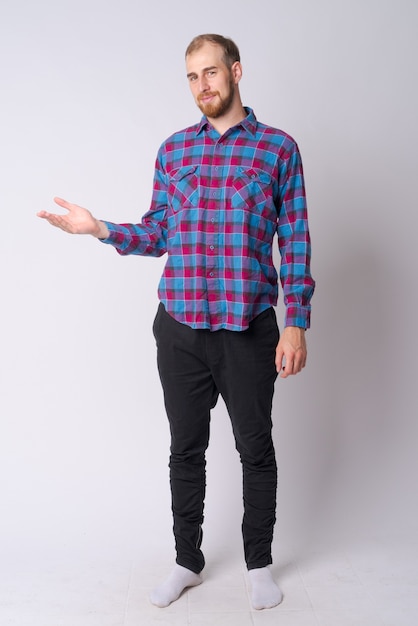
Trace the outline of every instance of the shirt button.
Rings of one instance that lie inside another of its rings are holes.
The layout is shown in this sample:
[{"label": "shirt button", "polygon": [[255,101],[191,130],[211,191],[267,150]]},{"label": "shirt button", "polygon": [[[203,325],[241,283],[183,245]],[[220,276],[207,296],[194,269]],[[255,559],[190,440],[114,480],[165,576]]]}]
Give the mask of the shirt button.
[{"label": "shirt button", "polygon": [[212,222],[210,223],[212,223],[216,222],[215,221],[214,217],[213,219],[212,217],[210,221]]},{"label": "shirt button", "polygon": [[214,245],[210,245],[210,249],[213,250],[214,250]]},{"label": "shirt button", "polygon": [[212,273],[211,271],[209,275],[211,276],[209,277],[211,277],[215,276],[214,275],[213,271]]}]

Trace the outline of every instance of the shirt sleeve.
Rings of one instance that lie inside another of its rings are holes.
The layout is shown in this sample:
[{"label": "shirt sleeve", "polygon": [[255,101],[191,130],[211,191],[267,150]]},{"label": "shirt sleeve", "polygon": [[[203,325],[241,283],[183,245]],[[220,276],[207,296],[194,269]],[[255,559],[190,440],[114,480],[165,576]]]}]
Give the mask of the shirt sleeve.
[{"label": "shirt sleeve", "polygon": [[117,224],[103,220],[109,231],[109,238],[99,240],[106,244],[113,245],[119,254],[124,255],[132,254],[158,257],[163,255],[167,250],[166,246],[167,236],[167,193],[166,178],[162,162],[162,149],[160,149],[155,166],[152,199],[150,209],[142,218],[141,222],[136,224]]},{"label": "shirt sleeve", "polygon": [[308,224],[307,209],[302,163],[298,148],[295,143],[289,155],[284,161],[279,176],[280,198],[278,229],[278,241],[281,258],[280,277],[286,310],[285,321],[285,326],[295,326],[309,329],[311,308],[310,303],[314,291],[315,283],[310,272],[311,246]]}]

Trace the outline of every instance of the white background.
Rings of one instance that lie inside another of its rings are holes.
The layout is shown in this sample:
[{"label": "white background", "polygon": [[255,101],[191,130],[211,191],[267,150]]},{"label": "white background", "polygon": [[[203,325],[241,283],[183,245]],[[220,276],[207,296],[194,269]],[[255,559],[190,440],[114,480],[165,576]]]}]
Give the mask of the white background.
[{"label": "white background", "polygon": [[[401,534],[412,531],[417,521],[416,317],[417,301],[416,241],[417,113],[416,60],[417,4],[412,0],[303,0],[213,1],[209,3],[158,1],[145,6],[138,0],[0,0],[1,116],[0,120],[1,296],[0,546],[2,551],[56,550],[145,551],[167,546],[167,559],[173,558],[167,464],[169,439],[155,359],[155,347],[151,327],[157,304],[156,289],[165,259],[121,258],[112,249],[86,237],[73,237],[52,228],[34,215],[41,209],[52,210],[54,194],[88,207],[96,216],[115,221],[138,221],[149,205],[155,154],[164,137],[200,119],[185,80],[184,51],[193,35],[215,31],[233,38],[240,47],[244,72],[241,87],[244,104],[253,107],[259,120],[288,131],[298,141],[304,162],[313,248],[313,273],[316,281],[307,369],[296,378],[278,382],[274,408],[275,438],[279,468],[278,533],[303,541],[312,531],[353,537]],[[225,546],[240,541],[241,495],[240,468],[223,402],[213,412],[212,440],[208,455],[208,489],[205,530],[207,545]]]}]

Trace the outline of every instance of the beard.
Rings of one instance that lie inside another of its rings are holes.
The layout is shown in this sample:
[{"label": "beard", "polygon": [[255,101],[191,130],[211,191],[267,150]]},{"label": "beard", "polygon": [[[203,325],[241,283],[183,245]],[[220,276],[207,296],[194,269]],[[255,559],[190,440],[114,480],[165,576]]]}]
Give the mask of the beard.
[{"label": "beard", "polygon": [[[229,91],[223,99],[218,91],[212,92],[206,92],[198,97],[198,101],[197,103],[199,108],[203,114],[210,118],[216,119],[222,116],[228,112],[232,106],[234,98],[234,81],[231,75],[229,83]],[[207,97],[209,96],[217,96],[218,98],[215,102],[205,103],[201,102],[201,97]]]}]

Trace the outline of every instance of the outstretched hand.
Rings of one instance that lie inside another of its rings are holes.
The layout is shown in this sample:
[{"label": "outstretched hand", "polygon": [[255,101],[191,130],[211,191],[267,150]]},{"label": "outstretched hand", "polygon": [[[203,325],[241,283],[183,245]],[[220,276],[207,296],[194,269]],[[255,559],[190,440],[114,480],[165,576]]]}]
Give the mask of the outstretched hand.
[{"label": "outstretched hand", "polygon": [[88,234],[98,238],[107,238],[109,234],[108,230],[105,224],[94,217],[89,210],[57,197],[55,197],[54,202],[61,207],[67,210],[67,214],[62,215],[50,213],[43,210],[37,213],[37,216],[46,220],[52,225],[72,234]]},{"label": "outstretched hand", "polygon": [[280,377],[285,378],[290,375],[294,375],[300,372],[306,364],[307,354],[305,335],[305,329],[288,325],[283,331],[276,349],[276,368],[278,373],[280,373]]}]

